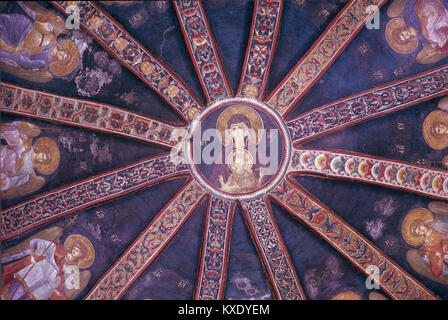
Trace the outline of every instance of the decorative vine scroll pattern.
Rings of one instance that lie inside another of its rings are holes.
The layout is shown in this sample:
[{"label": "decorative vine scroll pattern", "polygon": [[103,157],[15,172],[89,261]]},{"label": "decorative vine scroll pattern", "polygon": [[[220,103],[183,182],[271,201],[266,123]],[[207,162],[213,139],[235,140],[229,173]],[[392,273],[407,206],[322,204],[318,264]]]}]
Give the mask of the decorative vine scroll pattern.
[{"label": "decorative vine scroll pattern", "polygon": [[275,200],[293,215],[328,242],[337,250],[341,253],[358,268],[369,276],[371,275],[365,269],[371,265],[378,267],[379,271],[378,281],[383,290],[393,298],[402,300],[413,299],[424,300],[437,298],[434,294],[418,282],[392,261],[383,253],[352,228],[333,212],[315,199],[300,187],[284,179],[280,185],[270,193],[274,200]]},{"label": "decorative vine scroll pattern", "polygon": [[160,156],[160,157],[143,160],[133,164],[110,171],[53,191],[38,196],[19,204],[9,208],[5,208],[2,212],[2,238],[6,239],[23,232],[31,228],[80,210],[98,203],[127,194],[138,189],[145,187],[167,178],[177,176],[184,174],[188,174],[188,166],[182,163],[174,164],[171,160],[170,156]]},{"label": "decorative vine scroll pattern", "polygon": [[306,298],[301,287],[293,265],[290,259],[285,246],[277,229],[264,199],[260,198],[254,200],[242,202],[247,223],[257,246],[270,278],[278,299],[289,300],[301,300]]},{"label": "decorative vine scroll pattern", "polygon": [[335,60],[357,33],[362,28],[369,17],[375,12],[369,9],[374,6],[379,7],[387,0],[352,0],[347,5],[313,46],[298,63],[284,81],[273,92],[267,100],[279,113],[283,114],[289,110],[318,79]]},{"label": "decorative vine scroll pattern", "polygon": [[448,66],[443,66],[436,69],[427,71],[421,74],[367,91],[315,109],[288,122],[287,125],[293,142],[298,143],[302,143],[325,133],[344,128],[362,121],[376,117],[399,110],[448,93]]},{"label": "decorative vine scroll pattern", "polygon": [[263,99],[267,81],[270,66],[274,56],[274,52],[280,27],[281,15],[284,5],[283,0],[261,0],[255,2],[254,13],[254,20],[252,23],[251,33],[247,50],[245,64],[243,67],[243,73],[238,93],[247,96]]},{"label": "decorative vine scroll pattern", "polygon": [[446,171],[432,169],[405,163],[404,162],[378,158],[360,154],[340,152],[335,152],[323,150],[297,150],[293,153],[291,165],[291,171],[322,174],[324,176],[347,179],[382,185],[394,188],[397,188],[412,192],[416,192],[428,196],[448,200],[448,175]]},{"label": "decorative vine scroll pattern", "polygon": [[198,283],[196,290],[195,298],[202,300],[213,300],[222,299],[226,277],[226,271],[230,249],[229,243],[230,239],[231,224],[234,206],[232,201],[222,199],[212,196],[210,201],[205,224],[205,233],[199,272]]},{"label": "decorative vine scroll pattern", "polygon": [[217,49],[211,34],[204,12],[201,1],[193,0],[185,0],[174,2],[186,43],[193,61],[203,88],[209,102],[213,102],[217,99],[227,97],[232,95],[232,91],[227,81],[222,64],[218,55]]},{"label": "decorative vine scroll pattern", "polygon": [[202,106],[191,94],[175,75],[164,66],[139,43],[121,26],[112,19],[95,4],[88,1],[53,1],[54,6],[66,14],[70,13],[69,6],[77,6],[80,18],[80,25],[88,31],[106,50],[112,54],[124,65],[128,68],[153,89],[168,103],[187,119],[192,120],[200,110]]},{"label": "decorative vine scroll pattern", "polygon": [[182,188],[176,197],[172,199],[164,209],[162,209],[144,231],[138,236],[136,240],[96,284],[87,296],[85,300],[112,300],[119,299],[132,284],[135,280],[152,262],[180,229],[185,222],[191,215],[205,193],[201,187],[194,181],[190,181],[187,185]]},{"label": "decorative vine scroll pattern", "polygon": [[0,111],[33,117],[41,120],[56,121],[62,123],[125,136],[169,147],[172,147],[177,141],[170,141],[171,135],[176,128],[172,126],[146,116],[136,114],[120,108],[96,102],[65,97],[35,90],[26,89],[21,87],[0,82]]}]

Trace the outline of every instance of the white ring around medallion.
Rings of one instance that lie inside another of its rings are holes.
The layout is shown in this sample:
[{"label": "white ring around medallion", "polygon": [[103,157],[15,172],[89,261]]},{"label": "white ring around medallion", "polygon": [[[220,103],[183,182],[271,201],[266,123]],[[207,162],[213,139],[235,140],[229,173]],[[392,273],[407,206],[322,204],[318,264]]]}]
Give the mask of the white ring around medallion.
[{"label": "white ring around medallion", "polygon": [[[281,116],[271,107],[265,103],[257,99],[248,97],[240,97],[238,96],[233,98],[226,98],[217,100],[205,108],[202,112],[198,114],[192,122],[188,135],[188,142],[185,147],[185,152],[186,158],[193,176],[200,185],[207,191],[220,198],[230,200],[250,200],[261,196],[267,193],[275,187],[282,179],[286,173],[289,164],[291,152],[291,142],[288,130]],[[231,195],[220,191],[220,190],[206,182],[197,169],[191,158],[191,146],[192,136],[200,122],[198,120],[203,118],[209,113],[219,107],[236,103],[245,103],[254,105],[275,119],[281,132],[281,136],[285,138],[283,139],[284,147],[284,153],[281,162],[281,166],[278,171],[274,180],[269,183],[264,187],[253,192],[239,195]]]}]

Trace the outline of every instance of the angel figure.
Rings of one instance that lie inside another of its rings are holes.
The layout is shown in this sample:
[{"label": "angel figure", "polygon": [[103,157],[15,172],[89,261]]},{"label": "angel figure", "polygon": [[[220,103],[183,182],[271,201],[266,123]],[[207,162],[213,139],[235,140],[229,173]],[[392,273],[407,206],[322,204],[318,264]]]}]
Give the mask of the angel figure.
[{"label": "angel figure", "polygon": [[14,75],[20,78],[35,82],[47,82],[53,79],[53,77],[62,77],[68,75],[77,67],[79,60],[79,51],[77,45],[72,41],[67,39],[58,41],[58,35],[68,33],[63,19],[33,2],[19,2],[18,3],[28,16],[21,14],[0,14],[0,70]]},{"label": "angel figure", "polygon": [[420,248],[411,249],[407,251],[406,256],[408,262],[413,269],[418,273],[432,280],[448,286],[448,203],[442,202],[431,202],[428,206],[429,210],[422,208],[415,209],[408,213],[402,224],[402,235],[404,240],[411,246],[420,246]]},{"label": "angel figure", "polygon": [[0,138],[3,142],[0,146],[0,199],[7,199],[19,197],[39,190],[45,182],[45,179],[41,176],[36,175],[34,168],[41,174],[48,175],[54,172],[58,167],[60,160],[60,153],[56,142],[50,138],[46,137],[41,137],[32,145],[32,139],[40,134],[40,128],[30,123],[21,121],[16,121],[7,123],[0,123]]},{"label": "angel figure", "polygon": [[71,300],[76,298],[89,282],[91,275],[89,270],[80,271],[80,269],[87,269],[93,264],[95,257],[94,247],[86,237],[78,234],[73,234],[68,237],[62,246],[59,239],[65,229],[58,227],[52,227],[38,233],[19,244],[5,251],[0,255],[3,272],[4,285],[1,289],[0,300]]},{"label": "angel figure", "polygon": [[448,56],[448,0],[395,0],[389,7],[387,13],[390,18],[394,18],[386,25],[386,40],[393,50],[402,54],[408,54],[414,52],[421,41],[423,47],[416,57],[416,61],[421,64],[431,64],[439,61]]}]

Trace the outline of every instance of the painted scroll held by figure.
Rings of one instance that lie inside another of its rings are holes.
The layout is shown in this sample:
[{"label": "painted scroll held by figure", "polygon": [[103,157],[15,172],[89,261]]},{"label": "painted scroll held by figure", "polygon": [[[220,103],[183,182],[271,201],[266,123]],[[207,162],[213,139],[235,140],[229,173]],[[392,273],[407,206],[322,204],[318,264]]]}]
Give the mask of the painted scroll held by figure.
[{"label": "painted scroll held by figure", "polygon": [[448,204],[443,202],[431,202],[428,206],[429,210],[422,208],[415,209],[409,212],[405,218],[402,225],[402,235],[405,242],[412,246],[419,247],[418,249],[411,249],[407,251],[406,257],[409,264],[415,272],[441,284],[448,286]]},{"label": "painted scroll held by figure", "polygon": [[448,56],[448,0],[395,0],[388,9],[387,13],[389,17],[393,19],[387,24],[385,33],[388,44],[395,51],[401,54],[409,54],[414,52],[421,42],[422,48],[418,53],[416,57],[416,62],[423,64],[431,64],[439,61]]},{"label": "painted scroll held by figure", "polygon": [[[28,16],[16,13],[12,14],[0,14],[0,70],[6,72],[23,79],[35,82],[46,82],[50,81],[55,77],[63,77],[74,71],[78,64],[80,57],[77,45],[71,40],[58,40],[58,35],[69,32],[65,26],[65,21],[53,13],[38,6],[32,3],[18,3]],[[30,20],[29,15],[34,21]]]},{"label": "painted scroll held by figure", "polygon": [[91,274],[89,270],[79,270],[88,268],[93,264],[95,257],[95,251],[91,242],[84,236],[77,234],[70,235],[62,245],[59,240],[64,230],[59,227],[53,227],[42,231],[14,247],[5,251],[1,255],[2,272],[4,285],[1,289],[1,300],[71,300],[77,297],[88,284]]},{"label": "painted scroll held by figure", "polygon": [[20,197],[39,190],[45,184],[45,179],[41,176],[36,175],[35,168],[40,174],[48,175],[54,172],[58,167],[60,160],[60,153],[57,145],[51,138],[45,137],[38,138],[33,145],[31,140],[41,134],[40,128],[30,123],[21,121],[15,121],[0,124],[0,137],[2,140],[0,147],[0,199],[7,199]]}]

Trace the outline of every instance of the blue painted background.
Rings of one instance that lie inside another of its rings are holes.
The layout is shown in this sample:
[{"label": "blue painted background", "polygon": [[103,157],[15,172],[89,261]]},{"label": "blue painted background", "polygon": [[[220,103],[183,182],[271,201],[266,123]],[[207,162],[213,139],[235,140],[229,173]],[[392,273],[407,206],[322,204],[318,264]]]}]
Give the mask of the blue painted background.
[{"label": "blue painted background", "polygon": [[[384,241],[390,239],[400,242],[400,225],[407,213],[414,208],[427,206],[428,199],[415,195],[368,185],[301,176],[297,181],[388,254],[406,270],[443,298],[448,299],[448,288],[418,275],[411,270],[405,259],[405,249],[393,249],[385,246]],[[387,5],[380,11],[381,30],[363,29],[321,79],[287,117],[291,117],[337,99],[448,63],[447,59],[432,65],[411,64],[416,54],[398,55],[385,42],[384,29],[389,19],[386,15]],[[164,182],[122,198],[78,212],[79,220],[64,236],[62,240],[71,233],[80,233],[88,237],[95,246],[97,257],[91,269],[92,278],[83,295],[132,242],[185,181],[180,179]],[[55,173],[47,177],[47,182],[41,192],[168,150],[118,137],[4,114],[1,121],[26,120],[44,127],[59,128],[42,133],[56,140],[61,150],[61,165]],[[309,142],[307,146],[350,150],[378,156],[415,162],[420,159],[441,160],[447,151],[434,151],[425,144],[421,132],[424,117],[438,106],[437,99]],[[364,285],[365,277],[325,242],[277,206],[273,205],[274,214],[306,294],[311,299],[328,299],[342,291],[354,291],[367,300],[369,292]],[[136,4],[104,6],[136,38],[166,65],[177,73],[200,100],[206,102],[184,43],[176,15],[170,2],[142,2]],[[205,206],[201,205],[172,243],[130,289],[124,299],[190,299],[194,291]],[[84,67],[101,68],[112,76],[112,82],[105,85],[94,97],[84,97],[78,91],[75,82],[57,79],[45,84],[33,83],[1,72],[2,81],[74,97],[85,98],[107,103],[173,122],[181,122],[178,116],[154,93],[124,67],[110,72],[94,58],[105,52],[83,33],[89,46],[83,56]],[[285,5],[279,39],[269,78],[268,93],[273,89],[309,48],[344,5],[346,1],[288,0]],[[204,6],[231,86],[236,91],[239,81],[250,29],[253,1],[234,0],[224,1],[205,1]],[[235,212],[227,283],[225,293],[225,299],[273,299],[262,266],[238,207]],[[53,225],[64,226],[70,218],[65,218],[2,243],[3,248],[8,248],[41,230]],[[111,157],[101,161],[90,152],[92,143],[102,150],[107,149]],[[16,3],[10,1],[2,8],[2,13],[22,12]],[[140,25],[133,24],[130,18],[137,13],[142,14],[146,20]],[[368,229],[372,221],[383,226],[379,232]],[[2,202],[3,207],[17,203],[21,198]],[[409,65],[401,74],[393,73],[400,67]],[[397,126],[399,122],[404,124],[404,130],[398,130]],[[396,145],[404,145],[404,153],[400,152]],[[80,167],[80,161],[86,162],[86,170]],[[70,147],[60,141],[73,141]],[[44,7],[52,8],[46,2],[40,2]]]}]

